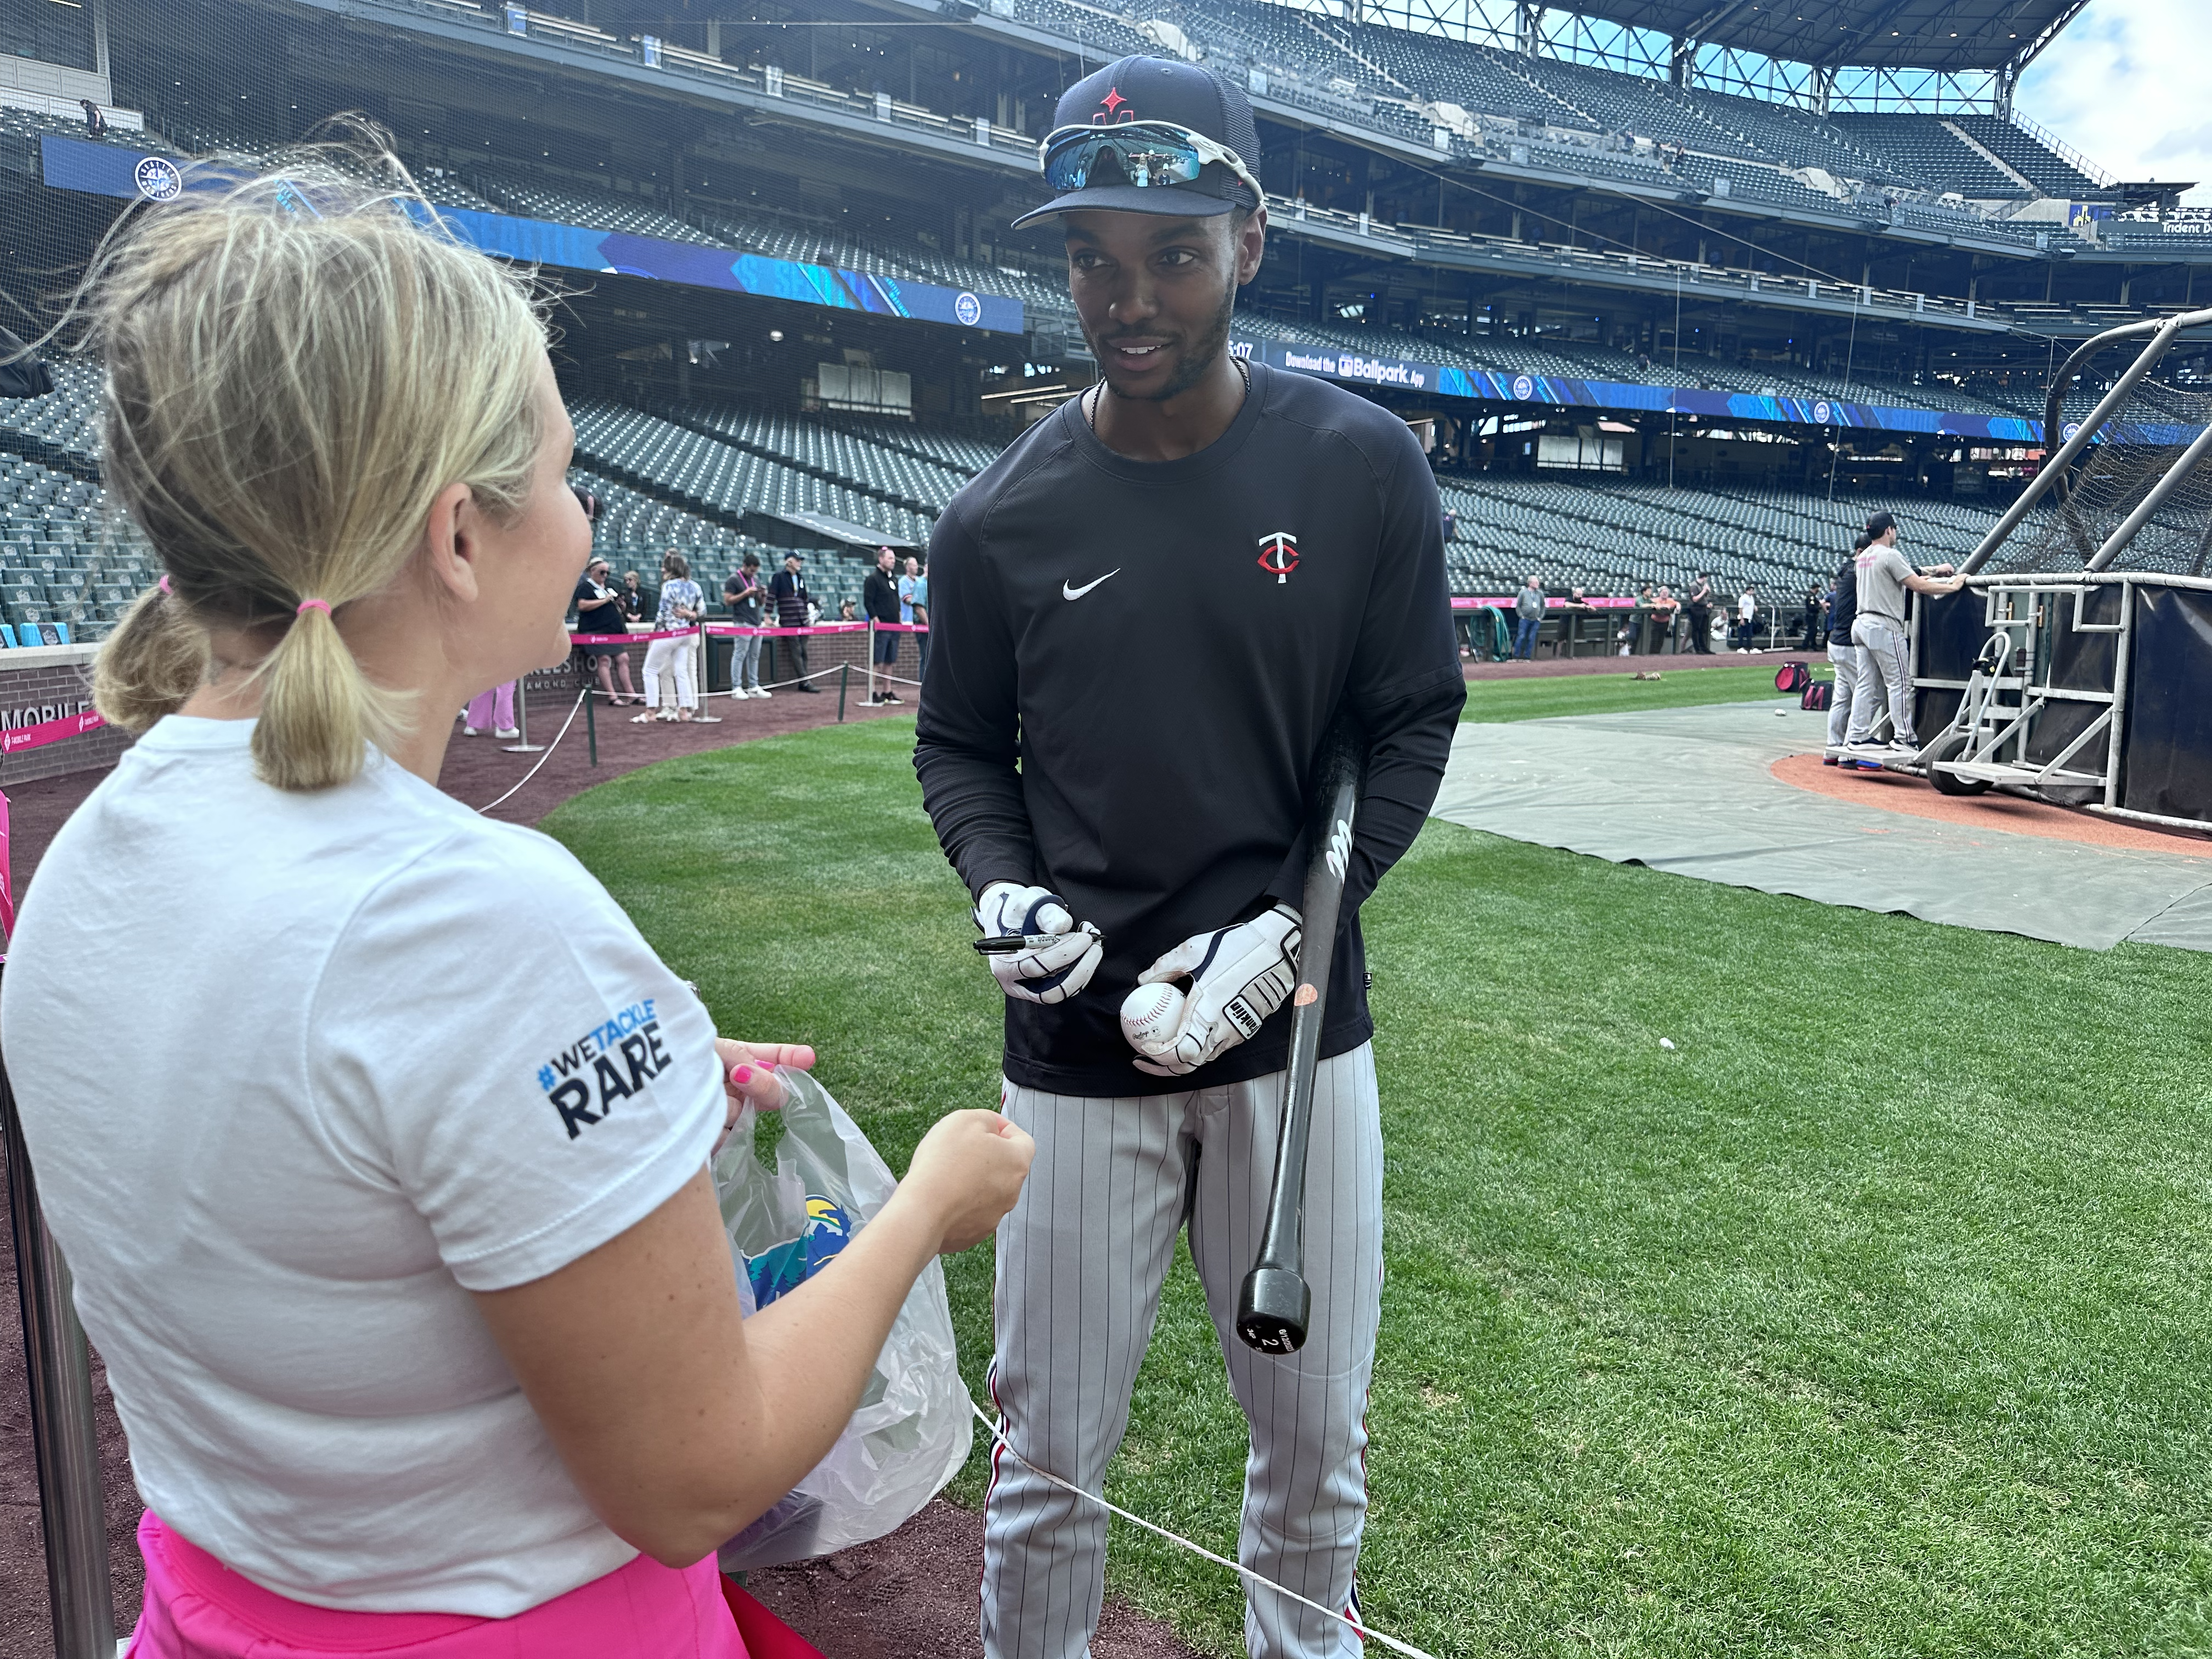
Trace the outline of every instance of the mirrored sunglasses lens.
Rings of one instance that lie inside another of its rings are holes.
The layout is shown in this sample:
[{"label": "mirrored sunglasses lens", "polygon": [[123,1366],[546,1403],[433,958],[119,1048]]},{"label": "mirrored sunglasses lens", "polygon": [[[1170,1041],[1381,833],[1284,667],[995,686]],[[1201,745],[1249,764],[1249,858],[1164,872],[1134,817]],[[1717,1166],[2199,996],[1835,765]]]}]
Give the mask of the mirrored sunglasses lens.
[{"label": "mirrored sunglasses lens", "polygon": [[1160,186],[1193,181],[1198,175],[1199,168],[1194,153],[1185,149],[1152,145],[1139,149],[1125,149],[1121,153],[1124,171],[1132,184],[1139,187]]},{"label": "mirrored sunglasses lens", "polygon": [[1047,184],[1055,191],[1064,191],[1087,188],[1101,160],[1109,160],[1128,184],[1139,187],[1155,187],[1191,182],[1199,178],[1202,167],[1194,149],[1156,136],[1103,136],[1081,137],[1048,155],[1043,170]]}]

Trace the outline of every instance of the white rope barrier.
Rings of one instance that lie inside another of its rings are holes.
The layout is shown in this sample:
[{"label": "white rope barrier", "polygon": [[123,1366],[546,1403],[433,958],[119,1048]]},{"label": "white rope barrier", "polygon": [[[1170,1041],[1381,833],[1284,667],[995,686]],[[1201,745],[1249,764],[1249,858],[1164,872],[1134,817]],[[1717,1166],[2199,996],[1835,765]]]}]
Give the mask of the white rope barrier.
[{"label": "white rope barrier", "polygon": [[1409,1659],[1434,1659],[1427,1652],[1366,1625],[1346,1613],[1311,1601],[1242,1564],[1218,1554],[1126,1510],[1039,1467],[1016,1449],[996,1425],[969,1395],[971,1410],[994,1442],[1042,1479],[1218,1565],[1229,1569],[1248,1580],[1345,1625],[1362,1638],[1375,1641]]},{"label": "white rope barrier", "polygon": [[561,729],[539,758],[522,778],[495,800],[476,810],[480,816],[499,806],[526,786],[550,759],[567,734],[590,690],[588,686],[578,696]]}]

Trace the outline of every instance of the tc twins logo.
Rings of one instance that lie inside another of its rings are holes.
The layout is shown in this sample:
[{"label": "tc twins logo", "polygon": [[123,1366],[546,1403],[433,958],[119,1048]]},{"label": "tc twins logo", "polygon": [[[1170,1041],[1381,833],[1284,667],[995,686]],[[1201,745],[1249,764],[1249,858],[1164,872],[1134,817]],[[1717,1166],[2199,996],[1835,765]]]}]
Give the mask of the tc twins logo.
[{"label": "tc twins logo", "polygon": [[541,1066],[535,1075],[572,1140],[612,1110],[617,1101],[636,1095],[669,1065],[671,1057],[662,1046],[653,1000],[647,1000],[616,1012]]},{"label": "tc twins logo", "polygon": [[1297,537],[1288,532],[1277,532],[1262,537],[1260,541],[1261,550],[1256,562],[1261,568],[1275,575],[1278,586],[1285,583],[1288,575],[1298,567]]},{"label": "tc twins logo", "polygon": [[1091,124],[1095,126],[1128,124],[1135,119],[1133,110],[1128,107],[1129,100],[1119,94],[1117,88],[1109,87],[1109,92],[1100,102],[1100,109],[1093,113]]}]

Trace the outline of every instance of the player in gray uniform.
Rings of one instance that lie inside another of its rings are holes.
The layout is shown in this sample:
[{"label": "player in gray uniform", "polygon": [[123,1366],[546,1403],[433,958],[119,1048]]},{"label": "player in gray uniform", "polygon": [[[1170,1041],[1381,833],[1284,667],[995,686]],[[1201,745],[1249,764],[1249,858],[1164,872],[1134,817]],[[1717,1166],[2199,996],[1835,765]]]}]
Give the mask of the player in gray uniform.
[{"label": "player in gray uniform", "polygon": [[[1399,416],[1327,382],[1240,362],[1226,348],[1236,289],[1256,274],[1265,244],[1255,131],[1242,90],[1192,65],[1133,57],[1090,76],[1063,96],[1043,161],[1068,240],[1071,290],[1104,384],[1037,424],[951,504],[931,542],[933,649],[918,710],[916,759],[926,804],[988,935],[1048,934],[1052,942],[990,959],[1007,999],[1002,1109],[1039,1143],[1022,1203],[999,1230],[991,1390],[1018,1460],[994,1448],[981,1586],[981,1635],[989,1659],[1082,1659],[1101,1609],[1105,1516],[1030,1472],[1022,1459],[1095,1493],[1121,1436],[1177,1234],[1185,1225],[1251,1440],[1239,1553],[1246,1565],[1328,1608],[1350,1610],[1365,1506],[1364,1410],[1380,1310],[1382,1143],[1358,906],[1418,833],[1441,778],[1465,692],[1449,614],[1437,493],[1419,447]],[[1304,869],[1302,826],[1324,734],[1340,709],[1360,719],[1368,761],[1321,1041],[1305,1207],[1310,1330],[1300,1353],[1265,1357],[1234,1337],[1236,1304],[1267,1210],[1282,1097]],[[1248,1589],[1247,1643],[1255,1656],[1352,1656],[1360,1643],[1344,1625],[1264,1589]],[[1139,1054],[1121,1030],[1119,1006],[1141,978],[1189,988],[1180,1024]]]},{"label": "player in gray uniform", "polygon": [[[1859,654],[1856,682],[1844,747],[1852,763],[1878,767],[1884,760],[1905,757],[1917,752],[1909,658],[1905,594],[1908,590],[1930,595],[1954,594],[1966,585],[1948,563],[1917,571],[1897,551],[1898,529],[1893,515],[1884,510],[1870,517],[1856,563],[1856,613],[1850,636]],[[1872,733],[1886,702],[1893,730],[1892,743],[1878,747],[1872,744]]]}]

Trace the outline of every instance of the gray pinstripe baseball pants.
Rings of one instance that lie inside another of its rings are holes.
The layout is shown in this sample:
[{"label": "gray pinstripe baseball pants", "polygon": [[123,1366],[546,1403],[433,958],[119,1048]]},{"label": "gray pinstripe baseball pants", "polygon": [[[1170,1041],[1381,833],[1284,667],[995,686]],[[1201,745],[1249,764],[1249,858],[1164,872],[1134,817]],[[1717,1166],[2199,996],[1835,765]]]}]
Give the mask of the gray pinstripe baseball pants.
[{"label": "gray pinstripe baseball pants", "polygon": [[[1006,1085],[1003,1110],[1037,1140],[1036,1158],[1018,1203],[998,1228],[992,1391],[1010,1442],[1038,1466],[1094,1492],[1126,1429],[1133,1382],[1152,1334],[1162,1285],[1184,1218],[1234,1393],[1251,1427],[1238,1556],[1245,1565],[1325,1606],[1349,1609],[1366,1505],[1364,1415],[1378,1326],[1381,1280],[1382,1149],[1372,1046],[1364,1045],[1318,1067],[1305,1210],[1306,1270],[1313,1299],[1308,1343],[1298,1354],[1279,1358],[1254,1353],[1233,1333],[1237,1301],[1265,1221],[1285,1073],[1198,1093],[1109,1099],[1060,1096]],[[1049,1486],[995,1448],[986,1522],[981,1632],[988,1659],[1083,1659],[1101,1611],[1107,1529],[1104,1512]],[[1320,1659],[1360,1653],[1359,1641],[1342,1625],[1248,1584],[1247,1649],[1255,1659]]]}]

